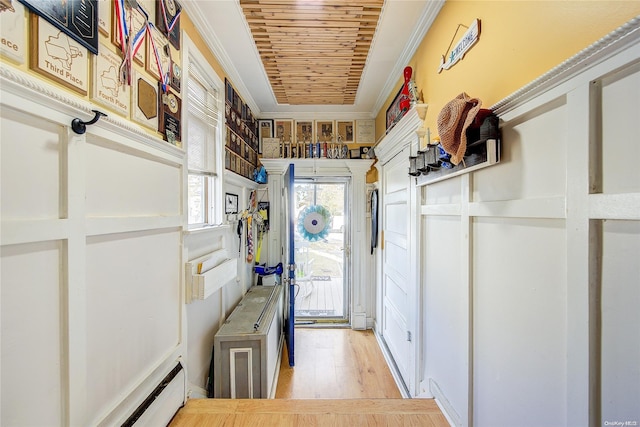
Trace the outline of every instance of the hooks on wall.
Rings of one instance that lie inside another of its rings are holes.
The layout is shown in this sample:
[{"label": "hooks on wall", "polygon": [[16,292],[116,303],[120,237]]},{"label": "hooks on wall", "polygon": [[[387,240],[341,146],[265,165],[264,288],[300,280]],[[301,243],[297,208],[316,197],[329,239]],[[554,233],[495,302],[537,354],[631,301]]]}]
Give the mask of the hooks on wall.
[{"label": "hooks on wall", "polygon": [[87,122],[83,121],[78,118],[73,119],[71,125],[73,131],[77,134],[84,134],[86,131],[86,126],[91,125],[95,123],[99,120],[101,116],[106,116],[108,115],[97,110],[92,110],[95,114],[94,118]]}]

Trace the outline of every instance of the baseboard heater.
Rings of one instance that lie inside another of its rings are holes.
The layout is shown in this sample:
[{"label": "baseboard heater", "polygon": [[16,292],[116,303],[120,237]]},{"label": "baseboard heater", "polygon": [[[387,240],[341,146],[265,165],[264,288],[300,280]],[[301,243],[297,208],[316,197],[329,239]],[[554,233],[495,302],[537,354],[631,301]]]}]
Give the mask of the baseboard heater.
[{"label": "baseboard heater", "polygon": [[143,415],[173,380],[183,369],[183,365],[179,362],[163,379],[149,395],[136,409],[122,425],[122,427],[133,427]]},{"label": "baseboard heater", "polygon": [[213,398],[268,398],[274,393],[280,361],[280,357],[283,340],[283,285],[270,286],[255,286],[250,289],[233,311],[214,337],[213,374]]}]

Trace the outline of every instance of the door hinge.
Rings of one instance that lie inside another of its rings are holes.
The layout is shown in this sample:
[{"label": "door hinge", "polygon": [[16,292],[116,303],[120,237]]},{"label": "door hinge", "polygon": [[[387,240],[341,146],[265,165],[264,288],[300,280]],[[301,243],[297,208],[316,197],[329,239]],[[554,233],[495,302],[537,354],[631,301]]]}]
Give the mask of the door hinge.
[{"label": "door hinge", "polygon": [[411,342],[412,340],[412,335],[410,331],[407,331],[407,341]]}]

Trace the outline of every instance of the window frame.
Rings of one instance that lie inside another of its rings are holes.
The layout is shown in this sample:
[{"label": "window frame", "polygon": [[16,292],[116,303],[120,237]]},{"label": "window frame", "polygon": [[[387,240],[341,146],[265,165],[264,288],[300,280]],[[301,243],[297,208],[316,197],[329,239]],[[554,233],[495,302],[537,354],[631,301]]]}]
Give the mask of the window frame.
[{"label": "window frame", "polygon": [[[197,230],[222,225],[223,221],[224,199],[223,187],[224,149],[223,137],[224,117],[224,82],[213,69],[211,65],[185,32],[183,36],[183,56],[182,73],[183,121],[182,125],[183,139],[183,148],[186,154],[183,175],[183,190],[184,222],[188,230]],[[189,82],[192,77],[192,67],[196,72],[198,82],[217,91],[216,106],[217,125],[214,136],[213,154],[214,158],[213,172],[189,170],[189,137],[188,122],[192,100],[187,95]],[[189,176],[202,176],[205,180],[203,197],[204,209],[204,221],[199,223],[189,223]]]}]

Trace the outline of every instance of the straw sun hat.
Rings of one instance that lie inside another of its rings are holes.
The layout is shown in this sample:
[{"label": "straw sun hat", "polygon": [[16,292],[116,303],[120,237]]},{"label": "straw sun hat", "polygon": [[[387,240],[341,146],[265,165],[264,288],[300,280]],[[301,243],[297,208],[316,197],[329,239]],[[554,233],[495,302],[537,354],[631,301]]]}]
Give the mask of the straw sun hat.
[{"label": "straw sun hat", "polygon": [[438,130],[442,146],[447,153],[451,154],[451,162],[455,165],[459,164],[465,153],[467,145],[466,134],[466,130],[473,121],[481,107],[482,103],[478,98],[470,98],[467,94],[463,92],[445,105],[439,114],[437,121]]}]

